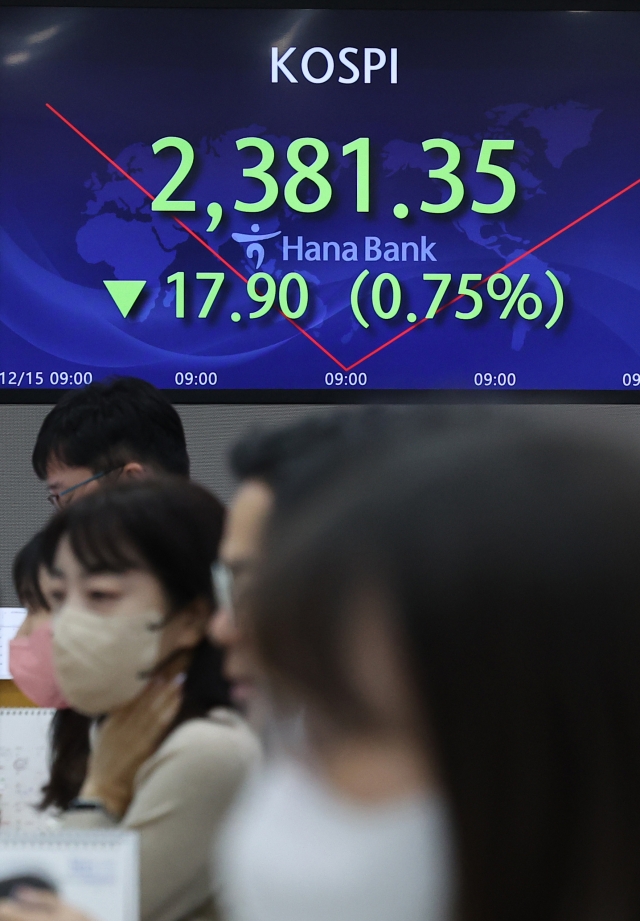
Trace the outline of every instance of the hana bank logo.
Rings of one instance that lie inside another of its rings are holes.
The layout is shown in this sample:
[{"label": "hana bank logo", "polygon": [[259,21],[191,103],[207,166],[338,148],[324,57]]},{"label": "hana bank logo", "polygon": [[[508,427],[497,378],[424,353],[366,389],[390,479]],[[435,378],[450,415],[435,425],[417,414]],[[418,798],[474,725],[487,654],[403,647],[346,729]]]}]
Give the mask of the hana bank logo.
[{"label": "hana bank logo", "polygon": [[237,242],[250,244],[246,247],[245,254],[248,259],[256,258],[256,271],[260,268],[263,262],[265,253],[264,248],[260,241],[274,238],[280,235],[281,231],[265,234],[259,234],[260,225],[256,223],[251,225],[252,234],[240,233],[233,233],[231,238]]}]

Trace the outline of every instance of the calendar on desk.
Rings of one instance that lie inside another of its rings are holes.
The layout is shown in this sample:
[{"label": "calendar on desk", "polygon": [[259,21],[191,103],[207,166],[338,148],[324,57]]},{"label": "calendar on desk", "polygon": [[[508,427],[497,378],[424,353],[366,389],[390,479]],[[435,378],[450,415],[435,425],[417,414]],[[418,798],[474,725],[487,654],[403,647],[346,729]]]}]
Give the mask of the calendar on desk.
[{"label": "calendar on desk", "polygon": [[11,889],[12,882],[19,886],[21,878],[36,878],[50,890],[59,894],[64,901],[98,921],[139,921],[139,874],[138,837],[135,832],[115,830],[92,830],[88,831],[62,830],[45,833],[24,833],[0,832],[0,887]]},{"label": "calendar on desk", "polygon": [[42,795],[41,791],[48,778],[49,729],[55,710],[35,708],[0,708],[0,833],[6,831],[19,832],[43,830],[51,826],[51,818],[36,809]]}]

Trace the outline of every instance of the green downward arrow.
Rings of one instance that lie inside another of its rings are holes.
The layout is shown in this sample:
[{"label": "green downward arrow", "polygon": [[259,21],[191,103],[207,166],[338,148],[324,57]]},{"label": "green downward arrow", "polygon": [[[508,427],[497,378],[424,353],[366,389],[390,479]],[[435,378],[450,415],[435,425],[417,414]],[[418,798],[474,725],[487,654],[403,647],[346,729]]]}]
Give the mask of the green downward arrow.
[{"label": "green downward arrow", "polygon": [[115,302],[123,317],[127,317],[141,292],[145,286],[146,282],[137,280],[105,280],[104,284]]}]

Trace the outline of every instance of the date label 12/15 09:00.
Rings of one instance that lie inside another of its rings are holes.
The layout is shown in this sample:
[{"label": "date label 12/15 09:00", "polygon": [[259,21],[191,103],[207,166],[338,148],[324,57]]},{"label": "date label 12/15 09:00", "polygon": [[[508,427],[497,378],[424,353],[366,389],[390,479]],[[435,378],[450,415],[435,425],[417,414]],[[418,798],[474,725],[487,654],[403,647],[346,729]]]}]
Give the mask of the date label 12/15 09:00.
[{"label": "date label 12/15 09:00", "polygon": [[43,371],[0,371],[0,387],[41,387],[47,385],[51,387],[77,387],[86,386],[92,383],[93,377],[92,373],[88,371],[84,372],[80,371],[73,372],[61,371],[52,371],[46,375]]}]

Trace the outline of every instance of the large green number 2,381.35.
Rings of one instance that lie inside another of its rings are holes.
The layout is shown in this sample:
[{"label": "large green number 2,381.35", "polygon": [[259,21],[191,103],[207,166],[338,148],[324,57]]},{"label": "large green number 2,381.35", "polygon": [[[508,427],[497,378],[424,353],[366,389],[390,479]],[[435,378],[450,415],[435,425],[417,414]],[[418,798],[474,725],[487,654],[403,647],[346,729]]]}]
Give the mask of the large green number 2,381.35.
[{"label": "large green number 2,381.35", "polygon": [[[292,140],[287,149],[287,159],[294,172],[283,187],[285,203],[294,211],[308,213],[323,211],[331,201],[333,193],[331,182],[321,172],[329,163],[329,149],[326,143],[312,136]],[[278,181],[269,171],[275,164],[275,150],[271,143],[262,137],[247,137],[236,140],[237,151],[253,148],[260,154],[259,163],[243,168],[243,176],[260,182],[264,191],[262,197],[252,203],[236,199],[234,207],[240,212],[254,213],[266,211],[276,203],[279,195]],[[420,207],[424,213],[445,214],[453,211],[462,203],[465,193],[464,183],[456,173],[461,161],[460,148],[450,139],[436,138],[423,141],[423,151],[442,150],[447,155],[444,165],[428,170],[429,177],[448,184],[450,195],[439,203],[422,201]],[[490,162],[494,152],[514,150],[515,140],[489,139],[482,141],[475,172],[493,176],[502,184],[502,194],[494,201],[488,203],[474,200],[470,206],[473,211],[485,214],[496,214],[511,206],[516,194],[516,182],[508,169]],[[196,201],[174,199],[170,197],[187,178],[194,163],[194,150],[190,143],[182,138],[170,136],[156,141],[152,146],[154,155],[167,148],[175,148],[180,154],[180,163],[177,170],[152,202],[152,210],[174,212],[196,211]],[[370,208],[370,139],[363,137],[343,146],[342,155],[356,154],[356,208],[358,212],[368,212]],[[302,200],[299,187],[304,180],[307,185],[313,200]]]},{"label": "large green number 2,381.35", "polygon": [[[450,186],[450,196],[444,201],[436,204],[422,200],[421,210],[428,213],[441,214],[450,212],[459,206],[463,199],[465,190],[462,181],[454,172],[460,164],[460,150],[456,144],[448,139],[439,138],[424,141],[422,146],[426,152],[438,147],[446,152],[447,158],[443,166],[429,170],[429,177],[445,181]],[[514,150],[515,140],[483,140],[475,172],[492,175],[499,179],[503,187],[502,193],[496,202],[485,203],[474,200],[471,206],[473,211],[486,214],[494,214],[505,210],[513,202],[516,192],[515,180],[510,172],[505,168],[491,163],[491,156],[494,151],[505,150]]]}]

